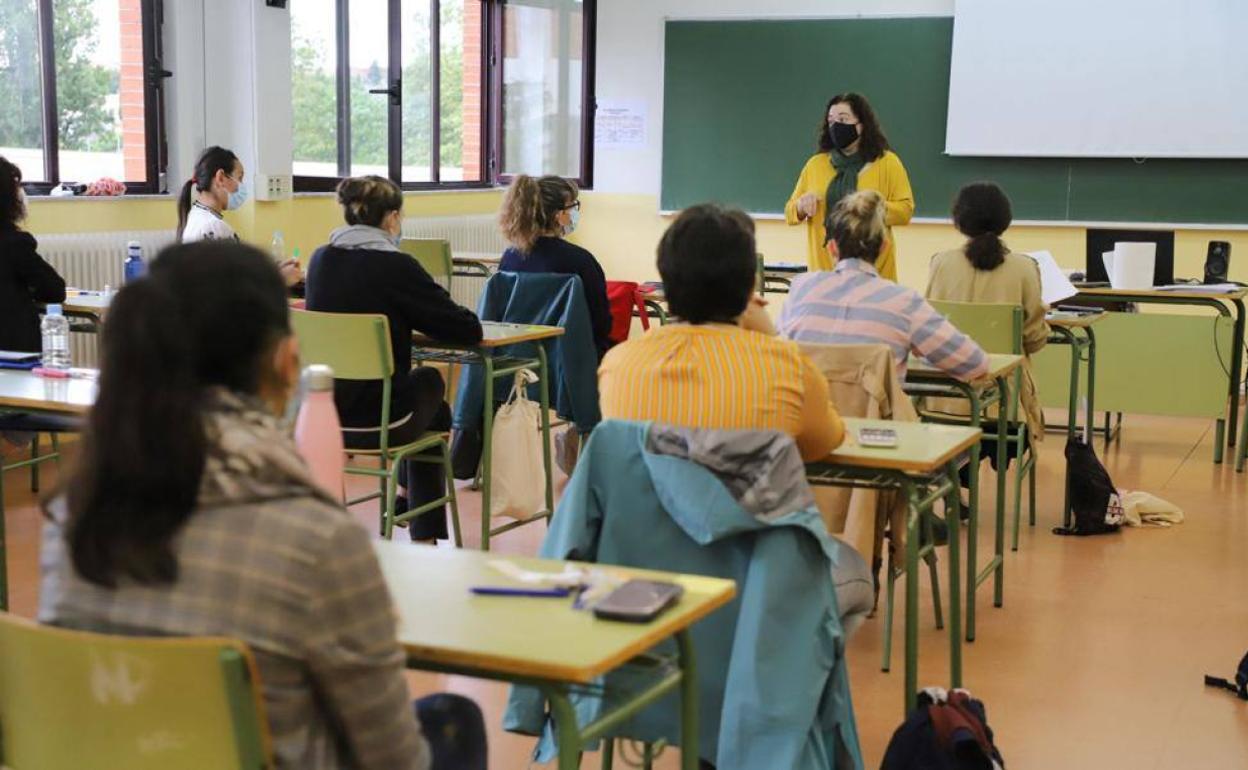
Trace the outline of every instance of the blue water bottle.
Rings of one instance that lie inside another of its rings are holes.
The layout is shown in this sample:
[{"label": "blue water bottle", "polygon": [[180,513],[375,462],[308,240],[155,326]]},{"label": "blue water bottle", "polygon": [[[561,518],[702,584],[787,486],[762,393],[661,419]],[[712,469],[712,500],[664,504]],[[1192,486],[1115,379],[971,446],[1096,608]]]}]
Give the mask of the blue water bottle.
[{"label": "blue water bottle", "polygon": [[147,270],[144,261],[143,263],[141,244],[136,241],[130,241],[127,246],[127,256],[124,262],[123,267],[124,283],[128,284],[134,280],[143,276]]}]

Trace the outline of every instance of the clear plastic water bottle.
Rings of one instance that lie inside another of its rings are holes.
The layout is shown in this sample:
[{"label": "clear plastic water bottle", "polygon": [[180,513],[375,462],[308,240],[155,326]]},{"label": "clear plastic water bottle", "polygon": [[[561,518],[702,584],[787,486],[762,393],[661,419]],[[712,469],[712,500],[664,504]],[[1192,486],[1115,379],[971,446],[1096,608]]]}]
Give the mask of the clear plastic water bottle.
[{"label": "clear plastic water bottle", "polygon": [[285,261],[285,256],[286,252],[283,232],[279,230],[274,232],[271,244],[271,254],[274,260],[279,264]]},{"label": "clear plastic water bottle", "polygon": [[46,307],[45,315],[41,323],[42,347],[42,368],[53,370],[67,370],[72,366],[69,342],[69,321],[63,314],[61,304],[51,304]]},{"label": "clear plastic water bottle", "polygon": [[127,256],[123,265],[124,283],[128,284],[144,275],[146,271],[146,267],[142,257],[142,248],[140,243],[136,241],[130,241],[127,246]]},{"label": "clear plastic water bottle", "polygon": [[343,480],[345,457],[341,425],[333,397],[334,373],[330,367],[323,365],[312,365],[303,370],[302,380],[304,396],[295,422],[294,439],[298,450],[308,465],[314,480],[336,500],[344,500]]}]

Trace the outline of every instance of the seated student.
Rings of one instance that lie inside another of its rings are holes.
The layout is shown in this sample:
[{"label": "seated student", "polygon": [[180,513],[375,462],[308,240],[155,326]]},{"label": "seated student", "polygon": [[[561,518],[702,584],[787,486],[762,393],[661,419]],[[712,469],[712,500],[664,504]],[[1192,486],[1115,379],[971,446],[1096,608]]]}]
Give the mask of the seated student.
[{"label": "seated student", "polygon": [[804,460],[818,459],[842,443],[844,432],[843,422],[830,403],[825,377],[801,354],[795,344],[777,338],[760,300],[753,295],[757,266],[753,222],[743,212],[707,203],[684,210],[667,230],[659,244],[657,261],[670,311],[680,322],[652,329],[642,337],[619,344],[606,355],[598,373],[603,418],[653,420],[684,427],[734,429],[773,429],[793,435]]},{"label": "seated student", "polygon": [[522,174],[515,177],[505,196],[500,214],[500,223],[504,236],[512,245],[503,255],[499,270],[511,272],[573,274],[580,278],[598,352],[599,358],[613,345],[610,336],[612,323],[604,272],[590,251],[565,241],[564,237],[572,233],[579,223],[580,207],[577,188],[572,182],[557,176],[544,176],[536,179]]},{"label": "seated student", "polygon": [[403,673],[404,654],[396,638],[396,616],[366,531],[340,504],[320,491],[280,420],[299,375],[298,349],[290,328],[284,282],[272,260],[254,248],[231,242],[202,243],[169,247],[153,263],[147,277],[126,286],[117,295],[102,333],[102,365],[98,399],[88,418],[78,462],[47,507],[43,541],[39,621],[82,630],[139,635],[206,635],[236,638],[246,643],[256,657],[278,768],[428,769],[444,735],[430,724],[454,712],[457,757],[435,758],[433,767],[484,769],[484,733],[479,710],[467,699],[436,695],[416,707],[427,736],[413,717]]},{"label": "seated student", "polygon": [[1031,434],[1037,441],[1043,438],[1043,416],[1029,366],[1029,357],[1047,345],[1050,329],[1045,319],[1047,307],[1042,300],[1039,268],[1036,262],[1028,256],[1011,252],[1000,239],[1012,221],[1011,203],[1002,189],[991,181],[965,185],[958,194],[953,207],[954,224],[969,240],[963,247],[939,253],[932,258],[926,295],[928,299],[967,302],[1012,304],[1021,306],[1024,314],[1022,347],[1027,357],[1024,367],[1023,385],[1020,396]]},{"label": "seated student", "polygon": [[[202,240],[238,240],[238,236],[222,215],[222,211],[238,209],[246,202],[248,195],[244,182],[245,171],[241,160],[230,150],[217,146],[205,148],[198,158],[191,177],[183,185],[177,200],[178,225],[176,230],[178,243],[190,243]],[[304,280],[298,260],[289,259],[281,263],[280,270],[287,285],[294,288]]]},{"label": "seated student", "polygon": [[22,173],[16,165],[0,156],[0,350],[22,352],[41,352],[40,316],[36,303],[62,303],[66,297],[65,280],[38,254],[36,239],[19,226],[26,214],[25,196],[21,187]]},{"label": "seated student", "polygon": [[836,266],[830,271],[815,272],[796,277],[781,314],[780,333],[791,340],[820,344],[888,344],[892,349],[899,376],[904,381],[907,358],[912,353],[961,380],[972,381],[988,374],[988,358],[982,349],[930,306],[916,291],[879,277],[874,263],[888,248],[885,226],[885,200],[875,191],[860,191],[843,198],[827,216],[827,248]]},{"label": "seated student", "polygon": [[[470,345],[482,340],[482,326],[473,312],[455,303],[415,259],[399,250],[403,197],[398,185],[381,176],[347,178],[338,185],[337,194],[347,225],[334,230],[328,244],[319,248],[311,258],[307,280],[307,309],[314,311],[386,315],[389,323],[395,370],[392,380],[389,444],[394,447],[415,440],[428,430],[450,430],[450,410],[444,401],[445,384],[439,371],[430,367],[412,367],[411,343],[414,330],[441,341]],[[336,382],[335,399],[344,429],[346,448],[375,449],[380,443],[381,382]],[[445,478],[439,465],[405,460],[395,512],[407,511],[409,495],[415,506],[443,496]],[[447,539],[446,514],[440,506],[408,522],[412,541]]]}]

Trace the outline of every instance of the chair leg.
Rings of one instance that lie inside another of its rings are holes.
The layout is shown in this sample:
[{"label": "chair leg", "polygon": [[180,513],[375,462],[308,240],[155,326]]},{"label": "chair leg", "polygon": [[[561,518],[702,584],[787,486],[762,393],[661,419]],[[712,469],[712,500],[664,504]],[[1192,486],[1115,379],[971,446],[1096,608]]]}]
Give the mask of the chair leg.
[{"label": "chair leg", "polygon": [[610,737],[603,739],[601,754],[601,766],[602,770],[613,770],[613,766],[615,739]]},{"label": "chair leg", "polygon": [[892,544],[890,543],[889,551],[886,561],[886,573],[887,579],[884,627],[883,652],[881,668],[882,672],[889,672],[891,665],[891,648],[894,614],[894,601],[895,575]]},{"label": "chair leg", "polygon": [[1025,453],[1028,445],[1025,428],[1022,432],[1016,462],[1014,492],[1014,507],[1012,545],[1012,551],[1018,552],[1019,546],[1019,531],[1021,523],[1022,499],[1022,491],[1025,475],[1029,472],[1034,472],[1034,467],[1028,465]]},{"label": "chair leg", "polygon": [[457,502],[457,494],[454,482],[454,477],[452,469],[449,444],[443,440],[440,444],[446,486],[446,495],[450,510],[454,541],[456,548],[463,548],[460,521]]},{"label": "chair leg", "polygon": [[388,540],[392,539],[395,515],[395,508],[397,496],[398,475],[402,462],[395,462],[390,465],[389,471],[386,476],[381,479],[384,491],[382,499],[383,508],[381,516],[381,538]]},{"label": "chair leg", "polygon": [[[39,477],[39,464],[36,460],[30,467],[30,486],[31,492],[37,494],[40,488]],[[31,442],[31,459],[34,460],[39,457],[41,448],[40,434],[36,432]]]},{"label": "chair leg", "polygon": [[1035,458],[1033,453],[1033,464],[1029,476],[1029,522],[1030,526],[1034,527],[1036,523],[1036,508],[1037,486],[1035,462]]},{"label": "chair leg", "polygon": [[934,548],[923,557],[928,566],[931,585],[935,626],[939,630],[944,628],[943,609],[941,600],[938,567],[938,558]]}]

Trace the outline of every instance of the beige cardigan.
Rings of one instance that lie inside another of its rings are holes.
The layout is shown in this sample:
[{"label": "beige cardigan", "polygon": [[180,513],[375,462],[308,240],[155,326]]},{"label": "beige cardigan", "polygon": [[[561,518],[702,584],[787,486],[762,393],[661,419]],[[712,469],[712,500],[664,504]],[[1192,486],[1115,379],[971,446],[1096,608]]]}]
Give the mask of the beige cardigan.
[{"label": "beige cardigan", "polygon": [[1009,304],[1021,305],[1024,315],[1022,337],[1023,351],[1027,357],[1023,371],[1020,401],[1033,440],[1041,440],[1043,436],[1043,416],[1030,369],[1029,357],[1047,345],[1050,329],[1045,317],[1048,308],[1041,298],[1040,272],[1036,261],[1025,255],[1008,252],[1002,264],[990,271],[981,271],[972,266],[963,249],[955,249],[936,254],[931,260],[926,297],[933,300]]}]

